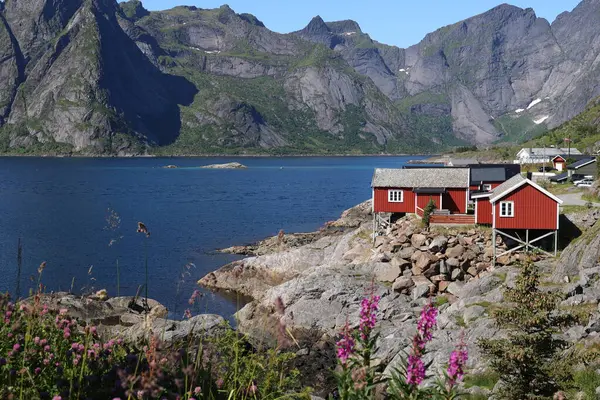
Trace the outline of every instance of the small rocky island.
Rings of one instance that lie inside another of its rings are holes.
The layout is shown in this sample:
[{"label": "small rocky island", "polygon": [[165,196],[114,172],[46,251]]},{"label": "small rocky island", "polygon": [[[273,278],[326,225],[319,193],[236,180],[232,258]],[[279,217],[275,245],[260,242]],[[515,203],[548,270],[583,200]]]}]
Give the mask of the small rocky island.
[{"label": "small rocky island", "polygon": [[206,169],[247,169],[247,166],[237,162],[230,162],[232,163],[214,164],[203,166],[199,167],[201,168]]}]

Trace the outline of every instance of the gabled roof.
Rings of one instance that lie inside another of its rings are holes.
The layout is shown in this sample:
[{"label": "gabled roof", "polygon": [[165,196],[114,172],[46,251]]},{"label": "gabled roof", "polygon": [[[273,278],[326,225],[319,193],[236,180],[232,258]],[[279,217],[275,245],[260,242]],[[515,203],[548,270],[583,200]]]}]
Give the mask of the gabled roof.
[{"label": "gabled roof", "polygon": [[588,159],[593,157],[589,155],[577,154],[570,154],[572,155],[566,154],[560,154],[555,156],[550,160],[552,161],[558,157],[560,157],[566,160],[570,159],[578,161],[584,159]]},{"label": "gabled roof", "polygon": [[492,190],[492,195],[490,199],[490,203],[494,203],[500,199],[511,193],[523,185],[528,184],[549,197],[558,203],[562,205],[563,201],[538,185],[534,182],[524,177],[520,174],[513,177]]},{"label": "gabled roof", "polygon": [[383,188],[388,187],[433,188],[468,188],[469,184],[469,168],[447,168],[430,168],[390,169],[376,169],[373,176],[372,183],[372,187],[379,187]]},{"label": "gabled roof", "polygon": [[526,152],[530,154],[530,155],[539,156],[549,157],[557,155],[567,154],[570,152],[571,155],[579,155],[582,153],[575,148],[568,149],[564,148],[558,148],[548,147],[546,148],[523,148],[516,154],[518,155],[522,153],[522,152]]},{"label": "gabled roof", "polygon": [[578,169],[582,167],[590,164],[596,162],[596,159],[594,158],[585,158],[587,159],[582,159],[574,163],[567,166],[567,169]]}]

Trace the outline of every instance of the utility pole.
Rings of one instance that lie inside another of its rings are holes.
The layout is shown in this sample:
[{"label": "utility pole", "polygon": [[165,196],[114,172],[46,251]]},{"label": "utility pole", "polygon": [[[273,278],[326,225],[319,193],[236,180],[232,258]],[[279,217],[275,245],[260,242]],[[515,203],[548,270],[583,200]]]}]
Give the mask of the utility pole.
[{"label": "utility pole", "polygon": [[565,138],[564,141],[568,143],[568,158],[570,158],[570,147],[571,139],[569,138]]}]

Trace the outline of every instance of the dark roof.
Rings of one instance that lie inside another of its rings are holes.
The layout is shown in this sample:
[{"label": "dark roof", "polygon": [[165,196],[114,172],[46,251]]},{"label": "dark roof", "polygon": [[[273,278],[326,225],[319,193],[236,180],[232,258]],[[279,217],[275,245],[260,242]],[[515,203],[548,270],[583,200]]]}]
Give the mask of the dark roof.
[{"label": "dark roof", "polygon": [[441,168],[425,168],[419,169],[415,168],[405,169],[376,169],[373,176],[372,183],[372,187],[391,187],[430,188],[467,188],[469,184],[468,180],[469,172],[469,168],[449,168],[443,167]]},{"label": "dark roof", "polygon": [[587,157],[589,158],[582,159],[574,163],[567,166],[568,169],[577,169],[584,166],[596,161],[596,159],[595,158]]},{"label": "dark roof", "polygon": [[593,158],[589,155],[577,154],[571,154],[570,156],[567,154],[560,154],[550,159],[553,160],[555,158],[560,156],[561,157],[565,160],[571,159],[576,161],[584,159],[588,159]]},{"label": "dark roof", "polygon": [[471,185],[475,185],[481,182],[503,182],[520,173],[520,164],[482,164],[471,167],[471,178],[470,176]]},{"label": "dark roof", "polygon": [[566,173],[564,173],[557,175],[554,176],[549,179],[551,181],[555,182],[559,182],[567,179],[568,177],[568,173],[564,172]]},{"label": "dark roof", "polygon": [[505,168],[483,168],[471,167],[471,182],[477,182],[475,183],[484,182],[502,182],[506,180],[506,172]]}]

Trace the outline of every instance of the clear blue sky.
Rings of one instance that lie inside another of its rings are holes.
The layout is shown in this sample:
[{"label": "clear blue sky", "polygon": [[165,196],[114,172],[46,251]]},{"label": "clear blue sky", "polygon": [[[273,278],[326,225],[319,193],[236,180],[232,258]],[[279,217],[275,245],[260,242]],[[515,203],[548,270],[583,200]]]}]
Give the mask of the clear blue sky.
[{"label": "clear blue sky", "polygon": [[[326,21],[352,19],[358,22],[364,32],[369,33],[372,38],[384,43],[405,47],[418,43],[426,34],[438,28],[486,11],[500,4],[502,0],[376,0],[369,1],[353,0],[142,0],[145,7],[150,10],[158,10],[170,8],[179,5],[192,5],[203,8],[214,8],[226,3],[238,13],[251,13],[263,21],[268,28],[277,32],[285,33],[301,29],[315,16],[319,15]],[[545,18],[552,22],[558,14],[564,11],[570,11],[578,4],[580,0],[513,0],[510,4],[523,8],[533,8],[538,16]]]}]

